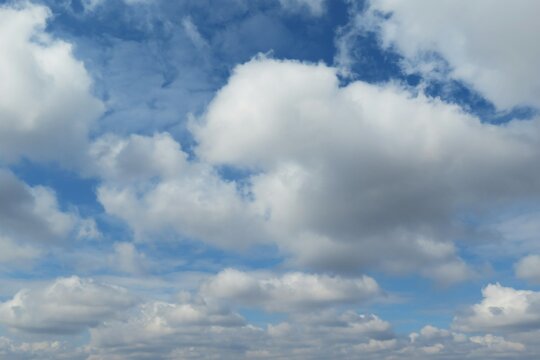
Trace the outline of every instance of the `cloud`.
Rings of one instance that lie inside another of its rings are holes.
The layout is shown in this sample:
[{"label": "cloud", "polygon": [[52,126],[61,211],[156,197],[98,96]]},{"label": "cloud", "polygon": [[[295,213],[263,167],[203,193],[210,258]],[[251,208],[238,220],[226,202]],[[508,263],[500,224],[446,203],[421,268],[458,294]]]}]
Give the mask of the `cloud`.
[{"label": "cloud", "polygon": [[374,315],[362,315],[352,312],[339,313],[329,312],[294,318],[289,321],[262,328],[251,325],[238,315],[212,306],[205,303],[186,299],[176,303],[153,302],[142,305],[136,314],[126,321],[113,321],[99,327],[91,329],[92,338],[90,347],[92,354],[89,359],[121,359],[212,358],[216,356],[226,359],[243,358],[324,358],[356,354],[369,348],[373,350],[391,348],[396,344],[389,324]]},{"label": "cloud", "polygon": [[7,359],[20,360],[28,360],[33,359],[37,360],[41,359],[45,360],[68,359],[83,359],[84,355],[81,351],[77,351],[63,343],[58,341],[51,341],[17,342],[5,337],[0,337],[0,356]]},{"label": "cloud", "polygon": [[82,279],[74,276],[69,278],[60,278],[46,287],[20,291],[10,300],[0,303],[0,323],[10,328],[32,333],[67,334],[80,332],[90,327],[95,327],[104,321],[112,319],[117,316],[119,312],[123,311],[135,304],[135,299],[125,289],[110,285],[101,284],[88,279]]},{"label": "cloud", "polygon": [[362,20],[357,23],[369,26],[379,31],[382,42],[385,47],[393,47],[401,53],[413,67],[420,68],[433,59],[432,52],[441,55],[449,64],[450,76],[470,84],[502,109],[520,105],[540,106],[540,80],[534,74],[540,58],[540,46],[536,40],[536,35],[540,29],[535,15],[540,11],[540,4],[533,0],[518,1],[510,6],[504,1],[495,1],[483,0],[471,2],[449,0],[434,2],[420,0],[403,2],[392,0],[370,1],[367,13],[361,15]]},{"label": "cloud", "polygon": [[192,128],[199,145],[195,150],[201,161],[252,171],[250,191],[256,208],[268,217],[267,225],[278,245],[295,256],[297,263],[321,268],[346,271],[365,266],[373,266],[396,272],[422,269],[426,274],[448,276],[441,268],[452,269],[453,275],[441,280],[453,281],[465,278],[471,273],[458,257],[452,240],[464,230],[456,217],[466,209],[480,215],[489,203],[508,204],[538,194],[539,189],[532,170],[538,151],[538,121],[511,123],[504,127],[489,125],[451,105],[408,92],[392,85],[379,86],[356,82],[340,88],[335,69],[322,65],[258,58],[236,68],[229,80],[210,104],[205,115]]},{"label": "cloud", "polygon": [[23,157],[39,161],[55,161],[68,166],[74,166],[83,158],[90,124],[103,112],[103,105],[91,95],[91,81],[82,63],[74,58],[71,45],[64,41],[52,38],[45,30],[46,22],[51,13],[46,7],[24,3],[16,7],[0,6],[0,44],[3,50],[0,55],[0,92],[2,96],[0,100],[0,160],[4,162],[15,162]]},{"label": "cloud", "polygon": [[[241,346],[238,339],[253,337],[259,332],[254,328],[247,325],[242,317],[237,314],[201,303],[194,303],[187,301],[182,301],[174,303],[154,301],[144,304],[137,308],[137,312],[125,321],[111,321],[97,328],[91,329],[91,346],[96,354],[89,359],[111,359],[151,358],[158,359],[170,357],[176,349],[176,358],[187,358],[190,352],[207,357],[204,352],[213,353],[217,351],[225,357],[231,353],[236,353]],[[180,351],[185,351],[185,355],[181,355]]]},{"label": "cloud", "polygon": [[540,283],[540,255],[529,255],[518,261],[515,267],[515,271],[517,278],[524,279],[533,283]]},{"label": "cloud", "polygon": [[464,357],[476,359],[495,358],[528,358],[525,345],[519,342],[508,340],[502,337],[489,334],[474,336],[469,336],[465,334],[438,328],[430,325],[425,325],[418,334],[416,332],[409,334],[409,342],[403,344],[398,353],[403,357],[409,359],[431,359],[435,358],[446,359],[460,359]]},{"label": "cloud", "polygon": [[39,249],[33,246],[26,244],[22,245],[14,241],[8,237],[2,236],[0,234],[0,248],[3,250],[0,254],[0,264],[4,265],[5,263],[10,269],[17,265],[22,265],[31,262],[36,259],[40,257],[43,253]]},{"label": "cloud", "polygon": [[198,30],[196,25],[193,22],[191,18],[185,17],[182,21],[182,26],[186,34],[193,44],[197,49],[202,50],[208,51],[209,45],[208,43],[201,34]]},{"label": "cloud", "polygon": [[0,168],[0,234],[20,242],[32,242],[36,244],[53,243],[61,243],[71,237],[74,239],[79,238],[98,237],[99,233],[93,220],[81,218],[75,212],[65,212],[60,209],[56,195],[52,189],[41,186],[30,187],[19,179],[10,171]]},{"label": "cloud", "polygon": [[149,262],[144,253],[139,252],[136,248],[132,243],[123,242],[119,242],[114,244],[114,254],[110,258],[110,262],[112,267],[116,268],[122,272],[130,274],[141,274],[145,272],[149,266]]},{"label": "cloud", "polygon": [[287,10],[293,12],[299,12],[303,10],[307,10],[311,15],[319,17],[323,15],[325,11],[325,6],[326,0],[279,0],[282,7]]},{"label": "cloud", "polygon": [[519,290],[509,287],[504,287],[497,283],[487,285],[482,291],[483,300],[479,303],[472,306],[466,313],[456,316],[453,321],[453,327],[461,331],[471,332],[474,331],[493,331],[512,332],[528,331],[540,328],[540,293],[528,290]]},{"label": "cloud", "polygon": [[148,137],[133,135],[128,138],[106,137],[99,140],[93,145],[93,150],[97,171],[106,180],[98,189],[98,198],[107,212],[124,220],[134,228],[137,239],[145,239],[150,234],[166,233],[172,231],[184,239],[193,239],[202,240],[219,247],[237,249],[262,241],[261,226],[262,217],[251,212],[236,183],[223,180],[214,168],[206,164],[187,160],[188,155],[181,150],[180,146],[169,134],[163,133]]},{"label": "cloud", "polygon": [[[93,172],[104,180],[98,189],[98,198],[108,213],[127,221],[139,240],[158,234],[173,234],[181,239],[195,239],[223,248],[235,250],[262,243],[275,243],[287,257],[290,265],[340,273],[353,273],[369,268],[381,269],[392,273],[417,272],[443,283],[453,283],[469,278],[473,272],[460,258],[454,240],[460,237],[474,238],[476,229],[461,220],[464,213],[482,218],[494,204],[503,209],[540,195],[534,164],[539,154],[539,121],[511,122],[504,127],[487,124],[453,106],[391,85],[377,86],[357,81],[340,88],[335,69],[324,65],[257,58],[236,68],[226,85],[216,95],[201,118],[190,124],[196,140],[195,157],[188,155],[171,135],[162,133],[151,136],[102,136],[92,146]],[[220,172],[225,167],[239,174],[235,179],[224,179]]]},{"label": "cloud", "polygon": [[208,296],[227,301],[233,304],[241,304],[246,306],[259,307],[272,311],[311,311],[316,308],[334,306],[341,304],[352,304],[365,302],[373,299],[381,295],[381,291],[374,279],[366,276],[355,279],[346,279],[334,276],[308,274],[296,272],[292,273],[287,273],[281,276],[266,276],[243,272],[233,269],[225,269],[209,280],[202,286],[201,293],[203,297]]}]

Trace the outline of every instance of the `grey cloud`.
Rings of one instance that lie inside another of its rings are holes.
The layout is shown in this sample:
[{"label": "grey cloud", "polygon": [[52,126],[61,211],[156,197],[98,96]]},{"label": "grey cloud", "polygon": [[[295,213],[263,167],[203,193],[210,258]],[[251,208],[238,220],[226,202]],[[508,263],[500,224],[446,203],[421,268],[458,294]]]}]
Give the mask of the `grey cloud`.
[{"label": "grey cloud", "polygon": [[31,242],[35,244],[54,243],[61,243],[69,237],[76,239],[80,237],[97,237],[98,233],[93,220],[80,218],[76,213],[62,211],[59,207],[55,193],[49,188],[38,186],[30,187],[19,179],[10,171],[0,168],[0,234],[17,242]]}]

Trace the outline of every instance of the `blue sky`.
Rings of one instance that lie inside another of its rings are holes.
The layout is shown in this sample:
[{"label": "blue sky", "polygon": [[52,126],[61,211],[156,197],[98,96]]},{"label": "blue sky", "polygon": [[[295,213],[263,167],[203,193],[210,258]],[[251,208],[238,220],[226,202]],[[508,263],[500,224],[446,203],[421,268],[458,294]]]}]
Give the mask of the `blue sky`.
[{"label": "blue sky", "polygon": [[192,358],[347,359],[536,359],[540,353],[540,258],[539,231],[540,79],[537,75],[540,48],[536,40],[538,4],[533,0],[494,1],[296,0],[57,0],[0,1],[0,347],[0,356],[7,359],[188,359]]}]

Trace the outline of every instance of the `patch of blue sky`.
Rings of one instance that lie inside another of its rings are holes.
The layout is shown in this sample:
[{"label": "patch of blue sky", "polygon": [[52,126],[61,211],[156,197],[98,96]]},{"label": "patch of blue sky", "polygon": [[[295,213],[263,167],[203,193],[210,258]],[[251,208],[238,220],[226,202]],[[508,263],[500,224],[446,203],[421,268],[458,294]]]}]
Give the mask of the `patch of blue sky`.
[{"label": "patch of blue sky", "polygon": [[457,309],[463,309],[467,306],[481,299],[480,288],[485,285],[484,281],[472,279],[466,282],[449,286],[437,286],[430,280],[413,274],[401,276],[390,275],[383,273],[371,273],[377,280],[382,289],[387,291],[387,301],[375,302],[362,310],[368,310],[378,315],[383,319],[391,319],[395,332],[403,334],[418,331],[427,324],[443,328],[449,328]]},{"label": "patch of blue sky", "polygon": [[243,307],[238,309],[238,313],[242,316],[247,319],[249,323],[253,324],[254,326],[258,326],[265,329],[268,325],[277,325],[283,322],[287,321],[287,315],[283,313],[275,312],[270,312],[260,309],[253,307]]},{"label": "patch of blue sky", "polygon": [[65,169],[54,163],[42,164],[23,159],[16,164],[11,166],[11,170],[22,180],[31,186],[45,186],[54,190],[57,196],[60,208],[65,211],[71,209],[69,208],[76,205],[79,212],[82,216],[94,215],[102,211],[102,207],[97,201],[95,192],[98,184],[98,180],[91,178],[83,178],[78,174],[70,170]]}]

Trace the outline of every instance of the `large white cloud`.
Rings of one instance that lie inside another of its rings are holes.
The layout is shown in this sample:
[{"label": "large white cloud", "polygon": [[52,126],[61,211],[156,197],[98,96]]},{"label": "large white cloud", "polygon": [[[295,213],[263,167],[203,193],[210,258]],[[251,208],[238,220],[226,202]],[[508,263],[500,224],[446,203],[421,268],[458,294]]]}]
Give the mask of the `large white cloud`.
[{"label": "large white cloud", "polygon": [[482,291],[483,298],[481,302],[472,306],[467,312],[454,318],[453,326],[457,329],[463,331],[491,331],[514,332],[536,330],[540,330],[540,293],[529,290],[519,290],[509,287],[504,287],[497,283],[487,285]]},{"label": "large white cloud", "polygon": [[46,21],[50,14],[48,8],[23,2],[15,6],[0,5],[0,46],[2,50],[0,54],[0,94],[0,161],[14,162],[23,157],[41,161],[57,161],[66,165],[73,166],[84,157],[84,152],[91,121],[97,118],[103,110],[102,104],[90,94],[91,81],[82,63],[73,57],[71,44],[52,38],[45,30]]},{"label": "large white cloud", "polygon": [[373,264],[394,271],[424,268],[427,274],[451,281],[467,276],[467,269],[456,257],[451,239],[459,235],[455,217],[461,211],[477,212],[488,205],[538,195],[539,187],[533,165],[538,152],[538,125],[536,121],[511,123],[504,127],[488,125],[450,105],[391,86],[374,86],[359,81],[340,88],[333,68],[296,62],[256,59],[237,68],[226,85],[211,103],[203,119],[192,127],[199,144],[196,150],[201,159],[210,163],[254,170],[256,174],[250,178],[254,203],[265,215],[279,245],[295,254],[301,263],[343,270]]},{"label": "large white cloud", "polygon": [[[480,217],[494,205],[504,208],[522,200],[540,196],[539,174],[534,165],[540,151],[538,121],[512,122],[504,126],[485,124],[454,106],[392,86],[378,86],[357,82],[340,88],[335,69],[327,66],[258,58],[236,68],[227,85],[220,90],[200,121],[191,124],[197,142],[196,159],[191,158],[171,136],[164,133],[151,136],[103,137],[92,145],[93,171],[104,179],[97,196],[107,212],[128,221],[139,239],[151,233],[173,232],[184,238],[201,240],[217,246],[235,249],[260,242],[274,242],[290,259],[292,264],[339,272],[352,272],[371,267],[393,272],[416,271],[446,283],[462,280],[472,273],[458,255],[453,239],[476,236],[460,219],[465,213]],[[244,177],[225,181],[218,170],[223,165],[239,171]]]},{"label": "large white cloud", "polygon": [[[415,67],[422,66],[431,51],[440,54],[449,64],[451,68],[450,75],[472,85],[500,108],[506,108],[519,105],[540,106],[540,78],[536,75],[537,65],[540,61],[540,45],[536,38],[540,28],[537,15],[540,11],[540,2],[533,0],[521,0],[510,3],[503,0],[488,0],[466,1],[445,0],[439,1],[420,0],[408,1],[383,0],[369,2],[368,16],[363,16],[357,24],[364,27],[367,23],[376,24],[385,46],[395,46]],[[377,12],[391,15],[382,17]],[[371,17],[375,14],[376,21]]]},{"label": "large white cloud", "polygon": [[20,291],[11,299],[0,304],[0,323],[10,328],[32,333],[67,334],[76,333],[98,325],[103,321],[112,319],[120,313],[135,304],[135,298],[125,289],[110,285],[98,283],[87,279],[81,279],[74,276],[69,278],[59,278],[50,285],[40,288]]}]

